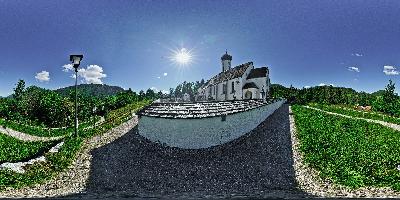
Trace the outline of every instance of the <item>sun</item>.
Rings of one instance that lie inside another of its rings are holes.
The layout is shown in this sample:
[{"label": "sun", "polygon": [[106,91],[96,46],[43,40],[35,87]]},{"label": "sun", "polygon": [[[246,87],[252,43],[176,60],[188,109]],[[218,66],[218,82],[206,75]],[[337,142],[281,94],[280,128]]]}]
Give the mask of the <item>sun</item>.
[{"label": "sun", "polygon": [[171,61],[181,66],[184,66],[189,64],[192,63],[193,59],[193,55],[191,51],[190,51],[185,48],[182,48],[178,50],[172,50],[172,56],[170,58]]}]

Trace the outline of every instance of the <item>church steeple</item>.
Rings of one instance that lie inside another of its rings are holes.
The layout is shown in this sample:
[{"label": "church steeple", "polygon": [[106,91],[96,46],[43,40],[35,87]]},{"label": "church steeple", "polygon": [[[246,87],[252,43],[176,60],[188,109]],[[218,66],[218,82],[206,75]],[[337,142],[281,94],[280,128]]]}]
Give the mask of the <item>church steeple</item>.
[{"label": "church steeple", "polygon": [[227,49],[226,52],[221,58],[222,66],[222,71],[224,72],[230,69],[231,67],[232,56],[227,53]]}]

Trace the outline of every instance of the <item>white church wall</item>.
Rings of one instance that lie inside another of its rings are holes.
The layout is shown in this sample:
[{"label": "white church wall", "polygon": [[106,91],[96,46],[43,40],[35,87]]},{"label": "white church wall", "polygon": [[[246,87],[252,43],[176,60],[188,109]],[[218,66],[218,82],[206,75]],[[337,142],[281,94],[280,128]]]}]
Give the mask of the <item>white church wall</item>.
[{"label": "white church wall", "polygon": [[222,71],[226,71],[230,69],[231,67],[231,61],[229,60],[225,60],[221,61],[222,63]]},{"label": "white church wall", "polygon": [[171,119],[154,117],[142,116],[140,117],[138,125],[139,134],[154,142],[162,143],[168,146],[189,149],[195,149],[206,148],[229,142],[242,136],[254,129],[277,109],[282,106],[285,100],[281,100],[274,103],[257,108],[248,111],[227,115],[225,121],[222,121],[220,116],[218,117],[203,118],[197,119]]},{"label": "white church wall", "polygon": [[224,101],[225,99],[225,95],[223,93],[223,86],[224,82],[221,82],[223,83],[219,83],[217,86],[218,88],[218,92],[216,96],[217,96],[216,99],[218,101]]},{"label": "white church wall", "polygon": [[[233,98],[235,95],[236,99],[242,99],[242,78],[239,77],[232,80],[228,81],[228,100],[232,100],[235,98]],[[235,88],[234,86],[235,92],[236,93],[232,93],[232,83],[233,81]]]}]

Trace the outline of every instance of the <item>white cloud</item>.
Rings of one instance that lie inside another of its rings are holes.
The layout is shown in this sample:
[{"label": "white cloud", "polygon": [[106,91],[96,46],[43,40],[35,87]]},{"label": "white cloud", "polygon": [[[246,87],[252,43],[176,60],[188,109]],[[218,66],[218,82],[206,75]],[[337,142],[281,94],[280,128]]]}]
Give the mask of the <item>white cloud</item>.
[{"label": "white cloud", "polygon": [[78,70],[78,76],[79,76],[83,77],[85,82],[88,83],[99,84],[103,84],[102,80],[100,79],[107,77],[107,75],[103,73],[103,68],[97,65],[89,65],[86,69],[84,68]]},{"label": "white cloud", "polygon": [[[324,83],[321,83],[317,86],[328,86],[328,85]],[[336,86],[333,84],[329,84],[329,86]]]},{"label": "white cloud", "polygon": [[353,55],[351,56],[361,57],[364,55],[360,53],[354,53],[350,55]]},{"label": "white cloud", "polygon": [[304,86],[304,88],[307,88],[305,89],[312,87],[310,86]]},{"label": "white cloud", "polygon": [[167,76],[169,74],[167,73],[163,73],[163,76]]},{"label": "white cloud", "polygon": [[43,82],[48,82],[50,79],[49,74],[50,73],[46,71],[42,71],[38,73],[37,73],[35,77],[38,81]]},{"label": "white cloud", "polygon": [[152,91],[156,92],[160,91],[155,87],[154,86],[149,89],[154,90]]},{"label": "white cloud", "polygon": [[156,93],[158,93],[160,91],[164,94],[169,94],[169,91],[165,90],[160,90],[157,88],[153,86],[154,87],[150,87],[150,89],[154,91]]},{"label": "white cloud", "polygon": [[359,68],[357,67],[349,67],[347,68],[349,71],[356,72],[360,72]]},{"label": "white cloud", "polygon": [[[78,69],[78,76],[83,78],[84,79],[80,82],[84,83],[103,84],[102,80],[100,79],[107,77],[107,75],[103,73],[103,68],[97,65],[90,65],[86,67],[88,68],[82,68]],[[67,64],[62,67],[64,68],[63,71],[66,72],[73,72],[74,70],[73,65],[71,64]],[[70,78],[75,78],[75,74],[71,74]]]},{"label": "white cloud", "polygon": [[64,70],[63,68],[63,70],[64,72],[73,71],[74,69],[72,64],[67,64],[63,65]]},{"label": "white cloud", "polygon": [[387,75],[399,75],[400,73],[399,71],[397,71],[396,67],[392,66],[384,66],[384,68],[383,72]]},{"label": "white cloud", "polygon": [[162,77],[159,76],[156,78],[160,79]]}]

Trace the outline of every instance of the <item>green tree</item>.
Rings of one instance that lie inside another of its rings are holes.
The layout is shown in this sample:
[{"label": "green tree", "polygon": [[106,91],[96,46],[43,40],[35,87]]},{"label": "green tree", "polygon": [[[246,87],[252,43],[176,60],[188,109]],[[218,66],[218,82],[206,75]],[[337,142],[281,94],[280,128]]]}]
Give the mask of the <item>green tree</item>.
[{"label": "green tree", "polygon": [[15,99],[20,100],[22,97],[25,91],[25,81],[20,79],[16,85],[15,89],[14,87],[14,92],[13,96]]},{"label": "green tree", "polygon": [[392,82],[392,80],[389,80],[389,82],[387,86],[385,87],[385,91],[383,94],[383,101],[385,102],[385,106],[383,107],[383,111],[386,113],[393,115],[395,115],[398,111],[399,107],[398,102],[398,97],[396,93],[395,92],[395,83]]}]

